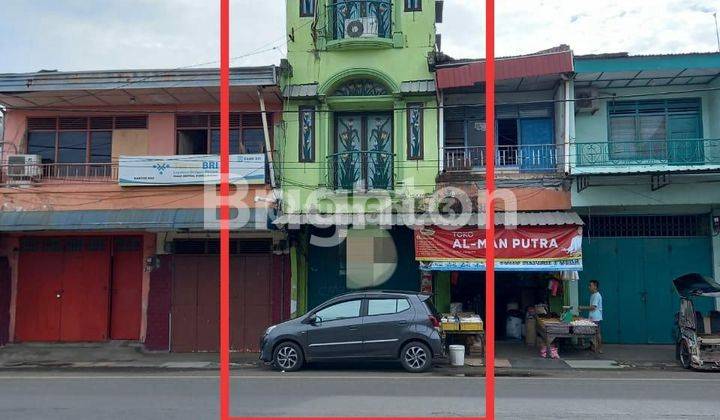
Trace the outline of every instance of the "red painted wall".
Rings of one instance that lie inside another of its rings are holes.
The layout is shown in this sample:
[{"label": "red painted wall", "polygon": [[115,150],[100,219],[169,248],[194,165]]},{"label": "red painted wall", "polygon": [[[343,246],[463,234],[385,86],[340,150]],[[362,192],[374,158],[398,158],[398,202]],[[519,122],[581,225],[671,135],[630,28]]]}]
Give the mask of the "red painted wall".
[{"label": "red painted wall", "polygon": [[146,333],[145,346],[147,350],[169,351],[170,342],[169,344],[170,322],[169,317],[171,306],[172,262],[172,255],[159,255],[159,260],[160,266],[150,274],[150,285],[148,298],[147,317],[147,329]]},{"label": "red painted wall", "polygon": [[11,288],[11,275],[9,263],[7,257],[2,257],[0,260],[0,346],[3,346],[9,342],[10,316]]}]

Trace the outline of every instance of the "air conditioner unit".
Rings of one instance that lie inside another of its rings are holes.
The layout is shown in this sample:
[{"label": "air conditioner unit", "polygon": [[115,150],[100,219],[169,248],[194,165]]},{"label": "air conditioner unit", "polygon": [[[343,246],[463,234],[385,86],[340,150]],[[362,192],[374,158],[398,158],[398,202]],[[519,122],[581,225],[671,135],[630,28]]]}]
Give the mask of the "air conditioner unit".
[{"label": "air conditioner unit", "polygon": [[376,17],[365,17],[363,18],[349,19],[345,21],[345,38],[378,37],[378,22]]},{"label": "air conditioner unit", "polygon": [[8,156],[8,167],[7,174],[9,178],[17,179],[18,178],[32,178],[39,177],[41,173],[40,162],[41,164],[41,156],[25,154],[26,155],[12,155]]},{"label": "air conditioner unit", "polygon": [[577,89],[575,96],[575,109],[576,113],[589,113],[593,114],[599,109],[598,96],[598,90],[595,88],[589,88],[587,89]]}]

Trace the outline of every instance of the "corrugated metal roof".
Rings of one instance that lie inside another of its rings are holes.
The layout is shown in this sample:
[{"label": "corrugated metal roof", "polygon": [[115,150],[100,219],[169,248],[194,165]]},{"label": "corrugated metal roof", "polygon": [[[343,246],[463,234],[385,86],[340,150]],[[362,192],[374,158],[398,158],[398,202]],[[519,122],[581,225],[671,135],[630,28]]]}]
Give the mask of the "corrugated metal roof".
[{"label": "corrugated metal roof", "polygon": [[[572,225],[584,225],[582,220],[575,212],[565,212],[557,211],[555,212],[523,212],[511,213],[497,212],[495,215],[495,224],[507,226],[549,226]],[[424,225],[429,225],[452,226],[456,227],[468,225],[481,226],[485,226],[486,217],[486,213],[474,213],[470,218],[469,223],[467,218],[461,217],[446,220],[442,217],[425,215],[417,219]]]},{"label": "corrugated metal roof", "polygon": [[[187,229],[204,229],[205,209],[145,209],[143,210],[100,210],[78,211],[18,211],[14,212],[6,211],[0,212],[0,231],[33,231],[60,230],[64,231],[87,230],[164,230]],[[250,221],[261,221],[256,224],[251,222],[241,230],[248,230],[267,229],[268,214],[266,209],[260,208],[251,208]]]},{"label": "corrugated metal roof", "polygon": [[287,98],[295,98],[312,97],[316,97],[318,93],[318,84],[301,84],[299,85],[290,85],[286,86],[283,90],[283,96]]},{"label": "corrugated metal roof", "polygon": [[[338,214],[285,214],[279,217],[273,222],[277,225],[334,225],[345,226],[361,224],[373,226],[391,226],[395,225],[416,226],[425,226],[434,225],[459,227],[468,225],[477,226],[484,226],[486,218],[485,213],[474,213],[470,215],[463,215],[456,217],[438,214],[394,214],[390,215],[364,214],[354,214],[340,213]],[[520,212],[512,214],[500,212],[496,213],[495,225],[518,226],[540,226],[583,225],[583,221],[575,212]]]},{"label": "corrugated metal roof", "polygon": [[402,82],[400,88],[400,92],[405,94],[412,93],[434,93],[436,90],[436,85],[435,80],[417,80],[415,81],[406,81]]},{"label": "corrugated metal roof", "polygon": [[[551,50],[544,52],[528,55],[496,59],[496,80],[514,79],[518,78],[551,75],[558,75],[563,73],[572,72],[574,68],[572,50],[562,50],[557,51]],[[478,83],[485,82],[485,59],[458,65],[451,63],[438,66],[436,70],[437,88],[442,89],[460,87],[471,87]]]},{"label": "corrugated metal roof", "polygon": [[[125,89],[180,88],[193,87],[215,87],[220,85],[219,69],[185,69],[179,70],[170,69],[162,70],[91,71],[71,72],[46,71],[31,73],[22,73],[0,74],[0,93],[21,93],[51,91],[116,89],[121,87]],[[277,84],[277,76],[276,67],[271,65],[259,67],[236,67],[230,69],[230,86],[269,86]]]}]

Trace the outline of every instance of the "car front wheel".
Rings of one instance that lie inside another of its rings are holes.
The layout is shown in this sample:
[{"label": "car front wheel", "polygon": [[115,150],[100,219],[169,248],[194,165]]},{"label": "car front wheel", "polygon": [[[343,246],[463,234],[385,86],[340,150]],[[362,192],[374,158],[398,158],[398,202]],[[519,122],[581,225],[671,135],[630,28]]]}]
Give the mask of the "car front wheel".
[{"label": "car front wheel", "polygon": [[303,354],[301,348],[296,344],[292,342],[283,342],[274,349],[273,356],[273,366],[278,370],[289,372],[297,371],[303,366],[304,362]]},{"label": "car front wheel", "polygon": [[403,368],[409,372],[414,373],[425,372],[431,368],[432,360],[432,355],[428,347],[424,344],[420,342],[410,342],[403,347],[400,356],[400,360]]}]

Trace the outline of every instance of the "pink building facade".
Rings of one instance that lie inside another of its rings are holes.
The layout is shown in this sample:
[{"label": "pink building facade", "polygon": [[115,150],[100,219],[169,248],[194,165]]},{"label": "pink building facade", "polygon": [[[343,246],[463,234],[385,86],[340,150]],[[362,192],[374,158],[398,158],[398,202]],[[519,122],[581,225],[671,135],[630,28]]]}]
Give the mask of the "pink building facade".
[{"label": "pink building facade", "polygon": [[[218,344],[218,236],[214,225],[219,145],[219,71],[203,69],[73,73],[51,72],[0,75],[0,102],[5,108],[0,179],[0,297],[0,345],[9,342],[98,342],[112,340],[138,341],[148,349],[164,351],[214,351]],[[231,72],[231,153],[237,186],[233,204],[238,222],[233,232],[232,345],[235,351],[254,351],[263,328],[289,316],[289,264],[286,235],[272,227],[275,202],[272,156],[275,152],[273,132],[282,119],[276,67],[235,68]]]}]

